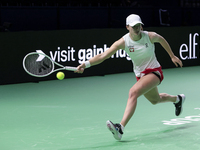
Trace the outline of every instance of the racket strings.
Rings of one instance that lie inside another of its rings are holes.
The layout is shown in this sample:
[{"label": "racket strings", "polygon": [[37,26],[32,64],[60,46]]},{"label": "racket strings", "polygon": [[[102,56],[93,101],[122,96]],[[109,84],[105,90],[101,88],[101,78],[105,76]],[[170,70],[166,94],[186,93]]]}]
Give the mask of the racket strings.
[{"label": "racket strings", "polygon": [[36,75],[41,76],[46,75],[52,72],[54,68],[54,65],[52,61],[47,57],[45,57],[41,60],[37,61],[37,60],[39,56],[38,54],[32,54],[30,55],[29,55],[26,57],[24,62],[26,70],[30,73],[34,75]]}]

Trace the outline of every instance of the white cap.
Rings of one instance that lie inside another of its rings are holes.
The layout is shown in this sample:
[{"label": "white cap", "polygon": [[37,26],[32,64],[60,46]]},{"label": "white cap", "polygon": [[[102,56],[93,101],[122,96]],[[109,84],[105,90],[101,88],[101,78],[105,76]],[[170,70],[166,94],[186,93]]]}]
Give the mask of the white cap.
[{"label": "white cap", "polygon": [[140,16],[133,14],[129,15],[126,19],[126,25],[134,26],[135,25],[139,23],[143,25],[144,25],[141,20]]}]

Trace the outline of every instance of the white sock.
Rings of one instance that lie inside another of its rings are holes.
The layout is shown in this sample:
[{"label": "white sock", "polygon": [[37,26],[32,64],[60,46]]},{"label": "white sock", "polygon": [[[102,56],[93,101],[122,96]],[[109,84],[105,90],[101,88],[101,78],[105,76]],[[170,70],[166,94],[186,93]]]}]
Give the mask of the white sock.
[{"label": "white sock", "polygon": [[120,123],[122,131],[123,133],[124,129],[124,126]]},{"label": "white sock", "polygon": [[178,103],[180,100],[178,95],[175,103]]}]

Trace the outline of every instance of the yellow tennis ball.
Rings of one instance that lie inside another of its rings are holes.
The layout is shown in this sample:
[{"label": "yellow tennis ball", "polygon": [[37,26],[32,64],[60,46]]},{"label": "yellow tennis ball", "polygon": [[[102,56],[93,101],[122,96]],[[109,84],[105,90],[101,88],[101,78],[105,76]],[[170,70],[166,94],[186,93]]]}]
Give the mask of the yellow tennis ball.
[{"label": "yellow tennis ball", "polygon": [[56,76],[59,80],[63,80],[65,76],[66,75],[62,72],[58,72],[56,75]]}]

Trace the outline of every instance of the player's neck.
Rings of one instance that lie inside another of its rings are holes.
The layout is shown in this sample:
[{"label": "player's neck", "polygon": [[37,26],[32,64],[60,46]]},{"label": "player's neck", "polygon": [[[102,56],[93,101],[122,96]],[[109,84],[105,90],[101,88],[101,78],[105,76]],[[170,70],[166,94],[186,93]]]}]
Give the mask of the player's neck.
[{"label": "player's neck", "polygon": [[141,39],[142,36],[140,32],[139,34],[130,34],[130,36],[133,41],[137,41]]}]

